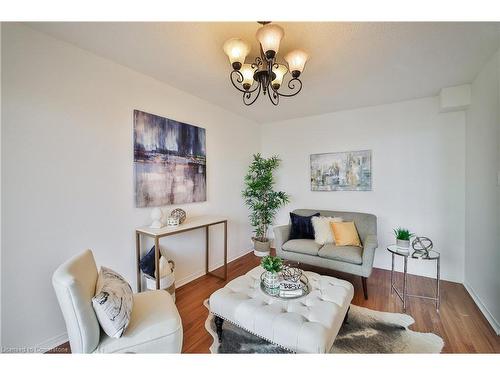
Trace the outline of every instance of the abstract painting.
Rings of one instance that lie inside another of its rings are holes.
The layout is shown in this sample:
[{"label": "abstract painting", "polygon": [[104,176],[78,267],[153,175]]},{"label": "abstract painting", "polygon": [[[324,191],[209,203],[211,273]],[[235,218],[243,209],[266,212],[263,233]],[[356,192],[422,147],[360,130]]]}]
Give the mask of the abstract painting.
[{"label": "abstract painting", "polygon": [[206,160],[205,129],[134,109],[134,162],[136,207],[149,207],[205,201],[206,197]]},{"label": "abstract painting", "polygon": [[311,181],[311,191],[370,191],[372,187],[371,156],[371,150],[366,150],[362,151],[357,151],[317,154],[310,155]]}]

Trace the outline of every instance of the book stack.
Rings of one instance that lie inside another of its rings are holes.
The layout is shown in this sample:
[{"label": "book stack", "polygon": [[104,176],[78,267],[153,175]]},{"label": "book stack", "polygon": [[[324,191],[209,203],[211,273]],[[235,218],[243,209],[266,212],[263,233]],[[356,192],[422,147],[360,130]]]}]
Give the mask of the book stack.
[{"label": "book stack", "polygon": [[302,295],[303,293],[302,289],[298,289],[296,290],[280,290],[279,292],[279,296],[285,298],[297,297]]},{"label": "book stack", "polygon": [[279,292],[279,296],[282,297],[288,298],[290,297],[301,296],[303,292],[302,289],[302,285],[300,282],[282,281],[281,283],[280,281]]}]

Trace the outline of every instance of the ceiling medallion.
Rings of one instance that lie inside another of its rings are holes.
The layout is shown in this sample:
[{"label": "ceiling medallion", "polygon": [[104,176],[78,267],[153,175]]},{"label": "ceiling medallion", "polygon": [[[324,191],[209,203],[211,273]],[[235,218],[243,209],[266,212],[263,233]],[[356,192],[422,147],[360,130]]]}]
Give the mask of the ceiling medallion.
[{"label": "ceiling medallion", "polygon": [[[256,37],[260,45],[260,57],[256,57],[252,64],[245,63],[245,59],[250,51],[250,44],[238,38],[229,39],[224,44],[223,49],[229,58],[233,70],[230,74],[230,81],[237,90],[243,93],[243,103],[248,106],[254,103],[261,93],[268,96],[273,105],[279,105],[279,97],[291,97],[296,95],[302,90],[302,83],[299,77],[303,71],[308,57],[307,53],[301,50],[293,50],[283,57],[287,65],[279,63],[277,56],[281,40],[284,36],[284,31],[281,26],[267,22],[258,22],[263,25],[257,30]],[[284,87],[283,83],[289,71],[291,76],[286,85],[288,88],[287,92],[280,92],[279,89]]]}]

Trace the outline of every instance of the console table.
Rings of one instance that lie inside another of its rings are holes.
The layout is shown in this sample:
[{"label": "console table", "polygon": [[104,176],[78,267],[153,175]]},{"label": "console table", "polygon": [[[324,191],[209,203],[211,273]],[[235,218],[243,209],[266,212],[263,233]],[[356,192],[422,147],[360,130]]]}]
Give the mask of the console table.
[{"label": "console table", "polygon": [[[141,290],[141,272],[140,268],[141,246],[141,236],[146,236],[154,239],[155,249],[155,270],[159,270],[159,265],[160,251],[159,242],[160,238],[198,229],[205,228],[205,269],[206,273],[219,278],[223,280],[227,280],[227,218],[208,216],[201,216],[188,219],[183,223],[175,227],[165,227],[158,229],[154,229],[147,226],[136,228],[136,249],[137,271],[137,288],[139,293]],[[224,277],[219,276],[209,271],[209,227],[218,224],[223,224],[224,228]],[[160,289],[160,277],[156,277],[156,289]]]}]

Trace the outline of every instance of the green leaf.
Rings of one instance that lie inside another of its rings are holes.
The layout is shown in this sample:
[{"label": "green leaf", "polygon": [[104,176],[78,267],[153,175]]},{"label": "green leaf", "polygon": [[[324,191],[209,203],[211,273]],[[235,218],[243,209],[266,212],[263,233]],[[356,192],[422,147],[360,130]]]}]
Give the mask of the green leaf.
[{"label": "green leaf", "polygon": [[283,262],[281,258],[277,257],[269,256],[267,256],[262,258],[261,262],[261,266],[267,271],[272,272],[277,272],[281,271],[283,266]]},{"label": "green leaf", "polygon": [[399,227],[393,230],[395,235],[396,239],[400,240],[404,240],[409,241],[411,237],[415,235],[415,234],[409,231],[408,229]]}]

